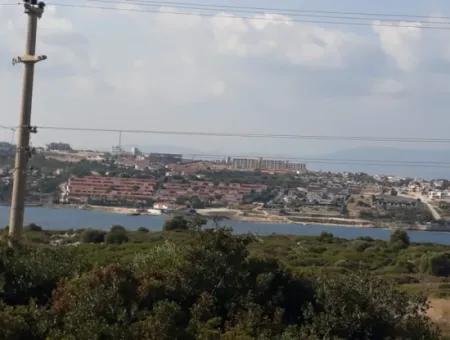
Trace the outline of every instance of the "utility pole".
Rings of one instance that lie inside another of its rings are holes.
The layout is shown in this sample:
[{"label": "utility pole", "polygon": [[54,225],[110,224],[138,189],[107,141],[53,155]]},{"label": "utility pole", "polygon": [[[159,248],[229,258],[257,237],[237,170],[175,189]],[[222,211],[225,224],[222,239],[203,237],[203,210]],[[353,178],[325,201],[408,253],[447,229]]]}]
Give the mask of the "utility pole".
[{"label": "utility pole", "polygon": [[30,133],[35,133],[37,129],[31,126],[31,115],[33,88],[34,72],[34,64],[38,62],[46,59],[46,56],[35,56],[36,44],[37,22],[44,12],[45,3],[34,0],[24,0],[24,4],[25,12],[28,16],[28,23],[26,47],[25,56],[13,58],[13,65],[19,63],[23,63],[25,67],[23,81],[22,100],[19,124],[17,131],[17,139],[12,198],[11,203],[9,229],[10,244],[13,244],[20,240],[23,227],[25,202],[25,198],[27,167],[28,161],[32,153],[29,145],[30,137]]}]

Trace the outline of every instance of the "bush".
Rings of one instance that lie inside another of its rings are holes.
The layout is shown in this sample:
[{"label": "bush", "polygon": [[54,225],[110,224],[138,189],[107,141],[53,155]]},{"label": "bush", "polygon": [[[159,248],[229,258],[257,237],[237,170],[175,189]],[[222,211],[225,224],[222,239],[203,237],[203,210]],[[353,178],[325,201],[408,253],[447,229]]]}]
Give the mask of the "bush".
[{"label": "bush", "polygon": [[104,268],[96,269],[81,276],[66,282],[62,282],[54,292],[51,307],[55,314],[58,327],[53,327],[48,338],[57,339],[123,339],[132,338],[128,327],[136,309],[138,296],[138,289],[136,280],[128,270],[116,265],[111,265]]},{"label": "bush", "polygon": [[186,230],[189,228],[188,221],[182,216],[175,216],[170,220],[166,221],[163,227],[163,230],[166,231],[182,230]]},{"label": "bush", "polygon": [[[340,256],[325,259],[314,254],[314,258],[298,256],[301,261],[322,261],[336,265],[329,277],[316,278],[313,272],[302,277],[295,275],[276,260],[250,255],[249,244],[258,238],[247,236],[235,236],[230,229],[209,229],[192,233],[172,235],[177,241],[146,247],[129,245],[122,247],[91,246],[50,248],[46,247],[9,249],[0,245],[0,339],[162,339],[384,339],[436,339],[437,335],[426,313],[428,306],[423,298],[413,297],[398,291],[391,284],[372,276],[348,274],[360,267],[357,257],[335,262]],[[316,248],[336,248],[338,244],[321,244],[311,239]],[[107,238],[117,234],[125,234],[122,230],[108,233]],[[107,265],[120,259],[121,264]],[[348,246],[343,249],[348,254]]]},{"label": "bush", "polygon": [[334,239],[334,235],[331,233],[326,232],[322,232],[319,236],[318,238],[320,242],[331,243],[332,243]]},{"label": "bush", "polygon": [[150,231],[146,228],[144,227],[140,227],[136,230],[139,232],[149,233],[148,232]]},{"label": "bush", "polygon": [[75,249],[69,248],[51,248],[41,247],[9,249],[5,247],[5,249],[0,248],[0,297],[7,303],[11,305],[22,304],[28,304],[32,298],[35,303],[42,304],[46,303],[50,298],[53,290],[56,286],[57,282],[64,278],[69,277],[80,269],[84,262],[75,256]]},{"label": "bush", "polygon": [[206,220],[199,216],[195,216],[188,219],[183,216],[175,216],[171,219],[166,221],[163,227],[163,230],[166,231],[187,230],[200,227],[201,226],[206,223]]},{"label": "bush", "polygon": [[123,226],[119,225],[113,225],[110,230],[110,232],[126,232],[126,230]]},{"label": "bush", "polygon": [[42,227],[33,223],[29,224],[29,225],[25,227],[25,230],[30,231],[41,232],[43,230]]},{"label": "bush", "polygon": [[80,239],[82,243],[103,243],[104,241],[105,235],[106,233],[102,231],[90,229],[86,229],[88,230],[83,231]]},{"label": "bush", "polygon": [[370,211],[362,210],[359,214],[359,218],[364,219],[371,220],[375,218],[375,214],[374,213]]},{"label": "bush", "polygon": [[421,263],[421,271],[436,276],[441,276],[445,277],[450,275],[450,253],[434,253],[430,255],[423,255]]},{"label": "bush", "polygon": [[105,238],[105,243],[110,244],[120,244],[125,243],[129,241],[129,239],[125,231],[112,231],[107,234]]},{"label": "bush", "polygon": [[439,339],[439,334],[431,322],[426,316],[428,306],[425,298],[419,297],[410,297],[405,293],[397,290],[381,279],[369,276],[351,275],[346,275],[326,279],[320,282],[316,290],[316,304],[311,312],[307,325],[303,327],[304,336],[301,338],[313,339]]}]

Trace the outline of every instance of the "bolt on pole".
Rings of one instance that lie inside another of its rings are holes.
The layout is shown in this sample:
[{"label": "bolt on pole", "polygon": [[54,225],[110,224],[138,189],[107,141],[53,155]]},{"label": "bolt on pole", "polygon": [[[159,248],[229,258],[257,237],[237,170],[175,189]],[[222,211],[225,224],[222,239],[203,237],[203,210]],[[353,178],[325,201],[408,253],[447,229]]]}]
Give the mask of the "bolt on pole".
[{"label": "bolt on pole", "polygon": [[37,22],[44,12],[45,3],[34,0],[26,0],[24,3],[25,12],[28,16],[28,23],[26,47],[26,51],[24,56],[13,59],[13,65],[19,63],[23,63],[25,67],[23,80],[22,101],[19,121],[19,125],[17,131],[17,141],[12,194],[9,227],[9,237],[11,244],[19,241],[22,233],[24,217],[27,165],[31,154],[31,150],[29,144],[30,138],[30,134],[36,130],[31,126],[31,115],[33,88],[34,72],[34,64],[38,62],[46,59],[46,56],[35,56],[37,27]]}]

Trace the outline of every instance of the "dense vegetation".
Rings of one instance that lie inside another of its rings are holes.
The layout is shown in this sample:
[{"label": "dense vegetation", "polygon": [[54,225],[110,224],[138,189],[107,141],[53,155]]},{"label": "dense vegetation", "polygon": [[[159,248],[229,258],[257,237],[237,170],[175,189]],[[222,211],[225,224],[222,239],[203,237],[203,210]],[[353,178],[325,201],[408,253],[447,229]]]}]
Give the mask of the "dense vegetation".
[{"label": "dense vegetation", "polygon": [[[448,247],[410,244],[406,234],[400,232],[394,233],[390,242],[376,241],[369,238],[345,241],[326,233],[317,238],[307,237],[273,236],[261,238],[253,236],[235,236],[227,229],[199,230],[200,222],[189,221],[185,223],[178,217],[170,231],[154,233],[144,230],[129,233],[119,226],[113,226],[108,233],[90,230],[68,233],[51,233],[34,228],[26,233],[28,245],[13,250],[0,246],[0,338],[9,339],[237,339],[381,339],[385,338],[438,339],[438,333],[424,313],[427,308],[426,299],[402,288],[400,283],[420,283],[416,275],[448,275],[449,262]],[[66,238],[71,242],[82,241],[81,245],[52,247],[46,244],[57,237]]]}]

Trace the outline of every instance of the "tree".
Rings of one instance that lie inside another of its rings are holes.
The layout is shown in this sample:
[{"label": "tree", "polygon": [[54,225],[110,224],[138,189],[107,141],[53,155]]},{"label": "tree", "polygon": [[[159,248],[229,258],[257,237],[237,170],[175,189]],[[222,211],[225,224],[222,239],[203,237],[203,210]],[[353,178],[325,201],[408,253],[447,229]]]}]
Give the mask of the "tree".
[{"label": "tree", "polygon": [[139,232],[147,233],[150,231],[146,228],[144,227],[140,227],[136,230]]},{"label": "tree", "polygon": [[189,225],[188,220],[183,217],[183,216],[178,215],[171,218],[173,219],[168,220],[164,223],[163,230],[166,231],[184,230],[188,230],[189,229]]},{"label": "tree", "polygon": [[192,209],[201,209],[205,208],[205,203],[198,198],[200,197],[195,196],[190,199]]},{"label": "tree", "polygon": [[396,247],[403,248],[407,248],[410,244],[410,240],[408,235],[406,231],[398,229],[391,234],[390,241],[390,245]]}]

